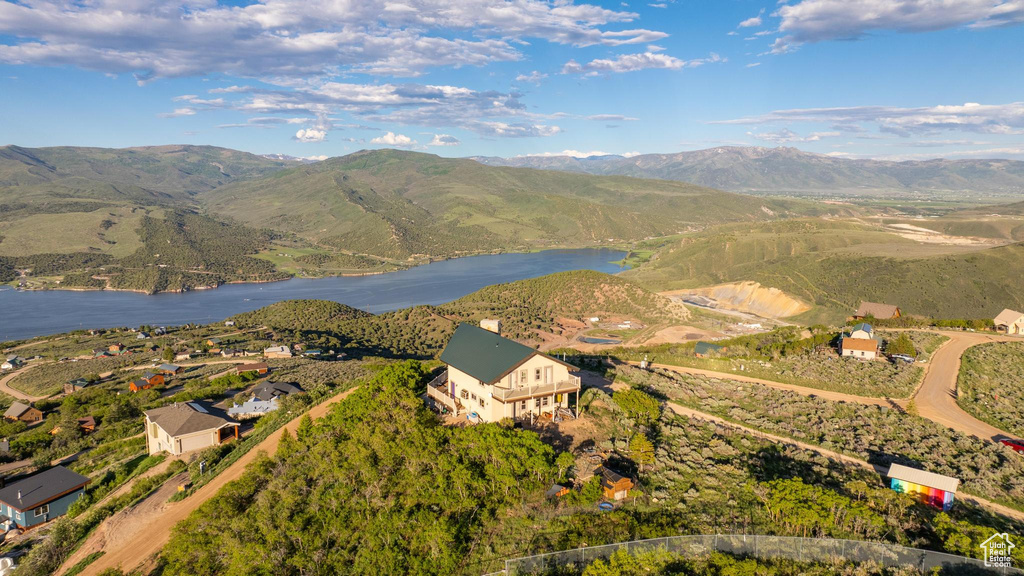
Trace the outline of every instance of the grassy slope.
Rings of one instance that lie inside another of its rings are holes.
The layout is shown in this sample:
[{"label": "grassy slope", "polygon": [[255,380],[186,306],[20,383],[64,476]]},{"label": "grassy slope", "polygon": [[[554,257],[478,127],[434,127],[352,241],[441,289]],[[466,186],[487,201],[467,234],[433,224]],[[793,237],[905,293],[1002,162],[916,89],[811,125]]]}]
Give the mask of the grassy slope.
[{"label": "grassy slope", "polygon": [[445,256],[491,249],[557,245],[581,246],[616,240],[636,240],[720,222],[766,220],[776,215],[825,212],[829,207],[794,201],[764,200],[679,183],[484,166],[470,160],[444,159],[428,154],[383,150],[355,154],[286,170],[260,180],[226,186],[200,196],[211,211],[282,231],[295,233],[314,242],[341,249],[387,257],[404,257],[416,254]]},{"label": "grassy slope", "polygon": [[1018,435],[1024,438],[1024,375],[1021,370],[1024,360],[1024,342],[985,344],[971,348],[964,354],[958,380],[958,404],[966,411],[984,421]]},{"label": "grassy slope", "polygon": [[920,245],[892,234],[851,223],[816,221],[791,221],[762,224],[752,229],[735,227],[690,236],[664,250],[648,264],[624,275],[647,286],[658,289],[686,288],[742,280],[755,280],[766,286],[779,288],[799,298],[847,314],[862,300],[889,302],[900,305],[906,313],[945,317],[988,317],[1004,308],[1024,305],[1024,296],[1018,288],[1018,280],[1024,271],[1024,245],[1017,244],[969,253],[923,257],[899,257],[920,250]]}]

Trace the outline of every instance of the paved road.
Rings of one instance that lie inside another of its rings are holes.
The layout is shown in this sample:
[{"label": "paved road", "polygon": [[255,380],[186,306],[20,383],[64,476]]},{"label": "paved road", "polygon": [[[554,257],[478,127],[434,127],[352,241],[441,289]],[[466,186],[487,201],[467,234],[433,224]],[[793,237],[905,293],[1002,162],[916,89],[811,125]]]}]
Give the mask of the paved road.
[{"label": "paved road", "polygon": [[9,382],[19,375],[37,366],[42,365],[39,363],[31,363],[0,378],[0,391],[17,399],[32,402],[46,398],[48,396],[32,396],[16,389],[10,386]]},{"label": "paved road", "polygon": [[980,344],[1003,341],[1024,341],[1020,338],[969,332],[940,332],[950,339],[933,354],[923,381],[913,398],[920,415],[940,424],[979,438],[996,441],[1000,439],[1013,437],[1013,435],[979,420],[962,410],[956,403],[956,387],[962,356],[967,349]]},{"label": "paved road", "polygon": [[[667,407],[677,414],[693,419],[698,419],[741,430],[754,436],[785,445],[790,445],[815,452],[833,460],[875,471],[883,476],[888,472],[888,467],[871,464],[863,460],[790,438],[767,433],[739,424],[671,402],[667,402]],[[973,503],[1019,521],[1024,521],[1024,512],[1019,511],[979,497],[962,493],[956,495],[957,500]]]},{"label": "paved road", "polygon": [[[96,541],[103,531],[98,530],[81,546],[104,550],[105,554],[90,565],[82,572],[82,576],[96,575],[110,568],[118,568],[128,572],[155,557],[169,540],[172,528],[212,497],[226,484],[241,477],[247,466],[256,459],[258,452],[275,454],[282,434],[278,431],[254,447],[210,482],[185,499],[177,502],[166,502],[152,508],[151,518],[147,521],[136,521],[137,529],[130,533],[120,534],[115,542],[103,542],[103,546],[98,546]],[[312,408],[308,413],[314,420],[326,414],[330,406],[342,400],[358,388],[351,388]],[[294,435],[302,415],[300,415],[284,426]],[[166,493],[159,492],[145,501],[140,507],[152,498],[167,498]],[[66,563],[57,574],[62,573],[72,565]],[[105,523],[118,517],[120,513],[108,519]]]}]

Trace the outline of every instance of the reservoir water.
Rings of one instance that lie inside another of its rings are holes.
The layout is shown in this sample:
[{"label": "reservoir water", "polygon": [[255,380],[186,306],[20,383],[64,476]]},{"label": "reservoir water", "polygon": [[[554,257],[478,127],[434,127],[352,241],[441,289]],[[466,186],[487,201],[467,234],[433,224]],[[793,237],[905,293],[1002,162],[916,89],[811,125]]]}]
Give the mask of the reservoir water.
[{"label": "reservoir water", "polygon": [[0,288],[0,341],[19,339],[80,329],[148,325],[174,325],[194,322],[209,323],[287,299],[319,299],[335,301],[375,313],[426,304],[434,305],[449,302],[486,286],[572,270],[587,269],[613,273],[622,269],[612,262],[626,256],[620,251],[597,249],[553,250],[524,254],[483,255],[442,261],[383,275],[313,279],[293,279],[275,283],[225,285],[213,290],[149,295],[127,292],[20,291]]}]

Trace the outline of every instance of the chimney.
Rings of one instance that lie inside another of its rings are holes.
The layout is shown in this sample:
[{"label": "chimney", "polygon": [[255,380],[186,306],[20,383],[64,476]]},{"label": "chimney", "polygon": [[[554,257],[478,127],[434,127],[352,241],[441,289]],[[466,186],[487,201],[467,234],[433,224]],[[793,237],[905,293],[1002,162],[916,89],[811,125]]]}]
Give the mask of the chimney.
[{"label": "chimney", "polygon": [[484,329],[492,332],[499,335],[501,334],[501,321],[496,319],[484,319],[480,321],[480,327]]},{"label": "chimney", "polygon": [[18,490],[17,494],[17,498],[19,501],[22,500],[22,494],[21,490]]}]

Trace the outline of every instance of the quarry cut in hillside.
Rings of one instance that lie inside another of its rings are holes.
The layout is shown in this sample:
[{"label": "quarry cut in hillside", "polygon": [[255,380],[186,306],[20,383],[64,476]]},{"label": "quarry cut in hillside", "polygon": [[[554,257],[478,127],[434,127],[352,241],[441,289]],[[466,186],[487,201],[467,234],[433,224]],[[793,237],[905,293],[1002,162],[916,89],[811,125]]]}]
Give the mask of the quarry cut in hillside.
[{"label": "quarry cut in hillside", "polygon": [[759,282],[745,281],[729,283],[707,287],[667,292],[663,295],[682,295],[686,294],[700,296],[714,301],[717,307],[749,313],[768,318],[786,318],[806,312],[812,307],[776,288],[762,286]]}]

